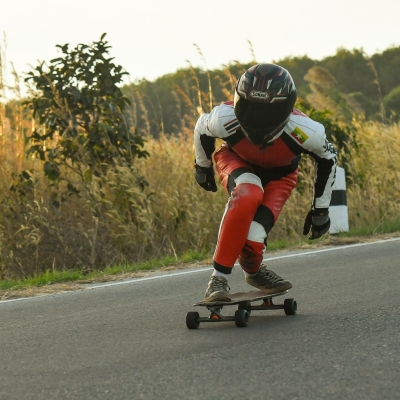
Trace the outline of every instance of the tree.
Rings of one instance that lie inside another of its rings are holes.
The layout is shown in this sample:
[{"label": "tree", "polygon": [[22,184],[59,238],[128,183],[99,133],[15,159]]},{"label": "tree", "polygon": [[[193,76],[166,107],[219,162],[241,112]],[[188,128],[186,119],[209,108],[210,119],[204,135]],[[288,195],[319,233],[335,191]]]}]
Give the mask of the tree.
[{"label": "tree", "polygon": [[292,77],[296,86],[297,91],[299,96],[304,98],[310,93],[310,89],[307,83],[304,79],[304,76],[307,74],[308,70],[317,65],[316,61],[313,60],[306,56],[300,57],[287,57],[283,59],[276,62],[278,64],[282,66],[288,70]]},{"label": "tree", "polygon": [[375,54],[371,56],[371,60],[375,66],[378,74],[383,98],[387,95],[395,88],[399,85],[399,81],[398,72],[400,69],[400,46],[396,47],[392,47],[387,49],[381,53]]},{"label": "tree", "polygon": [[390,110],[397,113],[397,116],[400,112],[400,86],[398,86],[392,90],[389,94],[385,96],[383,100],[386,108],[388,111]]},{"label": "tree", "polygon": [[100,40],[90,45],[80,44],[70,51],[68,44],[56,46],[63,52],[61,56],[50,61],[48,66],[43,62],[32,71],[28,73],[27,82],[33,84],[34,94],[26,103],[33,113],[38,122],[38,129],[34,130],[30,138],[32,144],[27,153],[33,153],[43,161],[45,175],[51,180],[60,179],[60,166],[65,165],[71,168],[77,168],[74,172],[82,172],[82,166],[86,166],[86,177],[93,173],[101,174],[106,166],[114,165],[117,161],[129,166],[136,157],[145,157],[149,155],[143,148],[144,140],[133,127],[128,126],[123,113],[125,107],[129,102],[117,85],[122,82],[123,76],[127,73],[108,56],[110,47],[102,34]]},{"label": "tree", "polygon": [[346,93],[352,93],[361,91],[368,96],[376,98],[377,92],[375,81],[375,76],[366,59],[363,50],[354,49],[351,51],[343,48],[339,48],[334,56],[326,57],[320,62],[320,66],[329,71],[334,77],[338,83],[339,91]]},{"label": "tree", "polygon": [[325,69],[319,66],[315,66],[308,71],[304,78],[310,84],[311,93],[305,98],[318,110],[328,109],[335,114],[336,117],[344,121],[351,121],[354,115],[359,115],[363,113],[363,111],[360,107],[355,98],[341,92],[335,78]]}]

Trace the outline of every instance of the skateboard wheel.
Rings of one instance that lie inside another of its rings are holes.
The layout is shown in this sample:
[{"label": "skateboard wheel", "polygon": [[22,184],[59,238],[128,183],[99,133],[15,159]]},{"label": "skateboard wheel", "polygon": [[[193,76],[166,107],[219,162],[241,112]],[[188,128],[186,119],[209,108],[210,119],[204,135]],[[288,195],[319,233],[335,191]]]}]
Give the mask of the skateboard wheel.
[{"label": "skateboard wheel", "polygon": [[244,309],[240,309],[235,311],[235,323],[237,327],[246,327],[248,323],[249,315],[249,313]]},{"label": "skateboard wheel", "polygon": [[286,315],[295,315],[297,311],[297,302],[295,301],[296,300],[292,298],[290,299],[285,299],[284,302],[284,311]]},{"label": "skateboard wheel", "polygon": [[249,316],[251,315],[251,303],[249,302],[242,302],[244,303],[239,303],[238,308],[238,310],[245,310],[247,311]]},{"label": "skateboard wheel", "polygon": [[188,329],[195,329],[199,328],[200,323],[199,320],[199,313],[197,312],[188,312],[186,316],[186,325]]}]

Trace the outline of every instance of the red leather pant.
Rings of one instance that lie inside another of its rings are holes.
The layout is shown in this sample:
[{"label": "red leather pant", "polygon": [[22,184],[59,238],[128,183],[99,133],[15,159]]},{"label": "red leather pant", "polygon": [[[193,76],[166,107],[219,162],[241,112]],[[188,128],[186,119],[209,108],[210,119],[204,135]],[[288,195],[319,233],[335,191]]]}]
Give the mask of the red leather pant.
[{"label": "red leather pant", "polygon": [[[276,221],[286,201],[297,184],[298,169],[278,180],[268,181],[265,185],[261,183],[261,179],[255,174],[250,165],[234,152],[229,150],[228,146],[224,145],[214,155],[217,171],[223,186],[228,192],[228,183],[232,181],[232,175],[235,176],[234,183],[221,223],[214,258],[214,267],[224,273],[230,273],[237,259],[242,268],[249,273],[257,272],[262,261],[266,238],[269,230]],[[261,223],[253,220],[260,207],[271,214],[269,228]],[[245,171],[241,175],[240,171]]]}]

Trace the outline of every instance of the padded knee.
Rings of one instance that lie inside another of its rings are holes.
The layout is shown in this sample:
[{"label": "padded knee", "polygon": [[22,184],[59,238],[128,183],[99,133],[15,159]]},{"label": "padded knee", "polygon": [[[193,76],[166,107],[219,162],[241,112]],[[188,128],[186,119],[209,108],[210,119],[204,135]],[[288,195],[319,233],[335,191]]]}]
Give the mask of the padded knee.
[{"label": "padded knee", "polygon": [[225,218],[226,218],[228,213],[235,216],[235,219],[238,220],[240,215],[244,218],[250,220],[247,224],[247,232],[256,212],[262,201],[263,197],[263,190],[256,185],[247,183],[242,183],[234,188],[232,192],[231,196],[228,202],[228,209]]}]

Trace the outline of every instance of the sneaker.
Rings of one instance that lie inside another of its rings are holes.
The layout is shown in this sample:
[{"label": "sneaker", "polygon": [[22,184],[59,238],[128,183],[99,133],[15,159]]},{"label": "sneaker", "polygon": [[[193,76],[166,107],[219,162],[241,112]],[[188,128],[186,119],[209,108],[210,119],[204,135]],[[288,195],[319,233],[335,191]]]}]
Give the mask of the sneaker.
[{"label": "sneaker", "polygon": [[259,271],[255,275],[251,276],[245,275],[245,279],[247,283],[261,290],[267,294],[273,294],[282,292],[288,290],[292,288],[292,283],[282,278],[272,271],[267,269],[267,267],[265,264],[261,264]]},{"label": "sneaker", "polygon": [[229,292],[230,288],[227,283],[228,281],[224,277],[218,276],[211,276],[204,298],[204,301],[208,302],[217,301],[231,301],[231,297]]}]

